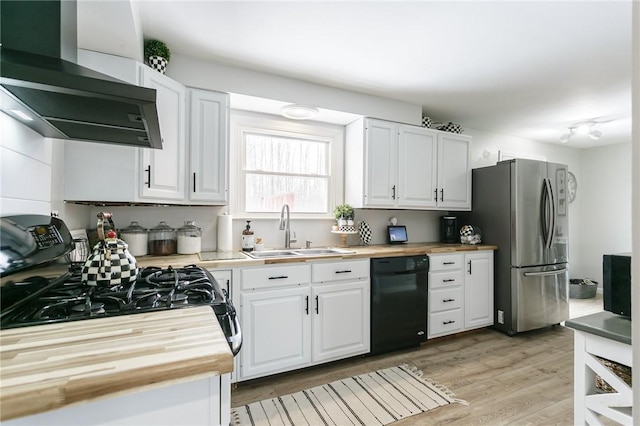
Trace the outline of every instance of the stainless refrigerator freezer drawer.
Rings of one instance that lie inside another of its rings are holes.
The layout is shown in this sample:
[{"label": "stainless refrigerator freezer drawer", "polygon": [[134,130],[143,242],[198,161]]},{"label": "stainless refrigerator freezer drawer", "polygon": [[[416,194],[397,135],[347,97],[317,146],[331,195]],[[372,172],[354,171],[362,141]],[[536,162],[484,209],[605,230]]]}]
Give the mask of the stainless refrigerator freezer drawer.
[{"label": "stainless refrigerator freezer drawer", "polygon": [[569,272],[566,264],[561,264],[524,268],[511,268],[513,291],[512,295],[513,299],[512,303],[515,308],[512,312],[516,333],[540,328],[561,323],[569,318]]}]

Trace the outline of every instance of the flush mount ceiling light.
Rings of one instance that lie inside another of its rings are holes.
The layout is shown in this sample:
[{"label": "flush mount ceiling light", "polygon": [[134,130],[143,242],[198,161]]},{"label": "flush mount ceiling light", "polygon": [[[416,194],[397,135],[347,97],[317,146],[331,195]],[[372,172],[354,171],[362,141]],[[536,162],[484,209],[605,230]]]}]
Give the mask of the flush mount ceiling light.
[{"label": "flush mount ceiling light", "polygon": [[594,121],[588,121],[576,123],[568,127],[568,133],[561,135],[560,140],[561,143],[566,143],[575,135],[585,135],[589,136],[592,140],[598,140],[602,136],[602,132],[593,127],[601,123]]},{"label": "flush mount ceiling light", "polygon": [[297,120],[304,120],[314,118],[319,112],[318,108],[311,106],[296,104],[290,104],[283,107],[282,106],[281,113],[284,117]]}]

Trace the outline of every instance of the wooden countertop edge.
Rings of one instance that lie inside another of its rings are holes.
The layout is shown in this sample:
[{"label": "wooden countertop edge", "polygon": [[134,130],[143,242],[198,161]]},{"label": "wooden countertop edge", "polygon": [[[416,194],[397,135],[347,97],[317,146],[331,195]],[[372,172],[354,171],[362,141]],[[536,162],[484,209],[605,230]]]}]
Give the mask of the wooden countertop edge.
[{"label": "wooden countertop edge", "polygon": [[[67,406],[106,398],[229,373],[233,370],[233,357],[211,307],[195,307],[176,310],[155,312],[6,330],[1,331],[0,398],[0,421],[36,414]],[[180,318],[185,318],[180,327]]]},{"label": "wooden countertop edge", "polygon": [[199,255],[176,255],[164,257],[158,256],[147,256],[137,258],[138,265],[142,267],[149,266],[157,266],[162,267],[194,264],[209,269],[243,267],[287,263],[303,263],[322,260],[338,260],[359,259],[381,257],[394,257],[412,255],[464,252],[483,250],[498,250],[498,246],[489,244],[470,245],[460,244],[426,243],[411,243],[404,245],[381,245],[345,247],[346,250],[351,250],[355,253],[313,256],[305,256],[301,258],[289,258],[254,259],[246,255],[246,259],[200,260]]}]

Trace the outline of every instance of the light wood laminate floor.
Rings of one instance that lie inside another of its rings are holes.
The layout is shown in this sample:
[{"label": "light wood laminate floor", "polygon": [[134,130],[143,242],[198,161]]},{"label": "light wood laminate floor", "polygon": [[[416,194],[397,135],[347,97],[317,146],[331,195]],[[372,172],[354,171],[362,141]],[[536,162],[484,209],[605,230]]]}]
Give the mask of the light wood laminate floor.
[{"label": "light wood laminate floor", "polygon": [[[453,404],[394,423],[398,425],[432,425],[437,424],[484,425],[569,425],[573,423],[573,331],[561,325],[510,337],[492,329],[484,329],[432,340],[419,347],[376,356],[357,357],[306,369],[241,383],[232,392],[232,406],[242,405],[263,399],[294,392],[343,378],[405,363],[413,364],[423,371],[424,375],[448,387],[460,398],[469,402],[468,406]],[[572,307],[572,313],[601,310],[601,300],[592,299],[582,300]]]}]

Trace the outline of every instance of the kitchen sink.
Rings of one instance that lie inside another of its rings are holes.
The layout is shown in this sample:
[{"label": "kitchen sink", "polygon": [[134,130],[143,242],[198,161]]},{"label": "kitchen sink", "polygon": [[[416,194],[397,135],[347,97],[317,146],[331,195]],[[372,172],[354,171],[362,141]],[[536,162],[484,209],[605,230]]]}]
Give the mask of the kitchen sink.
[{"label": "kitchen sink", "polygon": [[344,250],[346,249],[332,248],[310,248],[306,249],[296,249],[295,252],[304,255],[311,255],[316,256],[314,255],[333,254],[347,254],[354,253],[354,251]]},{"label": "kitchen sink", "polygon": [[352,251],[336,248],[310,248],[306,249],[298,249],[284,250],[280,249],[274,250],[256,251],[244,253],[255,259],[276,258],[286,258],[295,257],[314,256],[325,255],[346,254],[355,253]]},{"label": "kitchen sink", "polygon": [[259,259],[266,258],[289,257],[296,257],[301,255],[294,251],[286,250],[264,250],[266,251],[261,251],[245,252],[248,256]]}]

